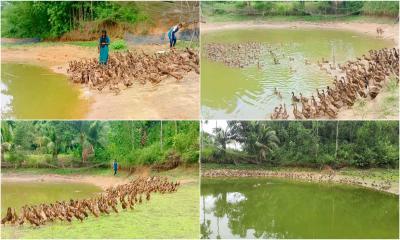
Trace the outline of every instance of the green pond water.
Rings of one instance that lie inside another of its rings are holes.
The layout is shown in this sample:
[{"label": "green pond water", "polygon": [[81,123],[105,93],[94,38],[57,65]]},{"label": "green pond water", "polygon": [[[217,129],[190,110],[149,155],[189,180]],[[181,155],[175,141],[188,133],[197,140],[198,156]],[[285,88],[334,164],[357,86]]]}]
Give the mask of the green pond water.
[{"label": "green pond water", "polygon": [[[280,104],[286,103],[288,108],[291,101],[291,92],[294,91],[297,95],[300,91],[306,96],[310,96],[315,90],[332,84],[332,78],[326,72],[322,71],[316,63],[323,58],[332,60],[334,54],[337,63],[341,63],[367,53],[371,49],[379,49],[394,46],[392,42],[352,31],[312,29],[249,29],[247,30],[227,30],[203,33],[201,37],[202,45],[201,72],[201,91],[202,113],[204,118],[239,119],[262,119],[269,118],[273,108]],[[277,54],[281,63],[277,65],[273,64],[273,59],[268,53],[262,56],[260,63],[261,67],[259,70],[255,65],[243,69],[228,67],[221,63],[207,60],[205,52],[207,43],[237,43],[249,41],[265,43]],[[275,87],[282,93],[284,98],[280,99],[272,93]],[[308,59],[313,64],[305,65],[304,58]],[[293,62],[289,61],[289,56],[295,58]]]},{"label": "green pond water", "polygon": [[52,203],[56,201],[61,201],[63,200],[68,201],[71,199],[80,199],[93,196],[97,193],[103,191],[95,185],[78,183],[74,183],[56,182],[52,183],[32,182],[1,182],[1,213],[4,217],[8,207],[16,208],[17,212],[26,204],[31,205],[43,203]]},{"label": "green pond water", "polygon": [[389,194],[356,187],[333,184],[306,183],[279,179],[252,178],[240,179],[215,179],[203,178],[201,186],[200,216],[201,232],[203,238],[317,238],[399,238],[399,200],[397,195]]},{"label": "green pond water", "polygon": [[1,110],[4,118],[9,119],[82,119],[88,110],[88,102],[80,97],[80,92],[78,88],[69,83],[66,76],[62,74],[58,74],[53,72],[49,69],[37,66],[24,64],[6,63],[1,65],[2,70],[1,75]]}]

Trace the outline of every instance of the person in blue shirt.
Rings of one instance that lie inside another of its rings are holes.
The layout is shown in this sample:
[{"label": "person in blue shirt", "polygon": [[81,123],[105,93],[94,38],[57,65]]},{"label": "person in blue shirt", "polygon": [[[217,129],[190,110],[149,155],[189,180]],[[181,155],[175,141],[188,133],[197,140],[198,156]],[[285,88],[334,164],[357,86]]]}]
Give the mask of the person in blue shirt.
[{"label": "person in blue shirt", "polygon": [[116,160],[114,160],[113,165],[114,173],[114,177],[117,173],[118,167],[118,162],[117,164]]},{"label": "person in blue shirt", "polygon": [[180,30],[178,29],[182,28],[182,24],[180,22],[179,24],[172,27],[168,32],[168,36],[170,43],[170,48],[175,47],[176,42],[177,38],[176,40],[176,36],[175,34]]},{"label": "person in blue shirt", "polygon": [[99,40],[98,51],[100,55],[99,58],[99,63],[104,65],[107,64],[108,60],[108,54],[109,50],[108,47],[110,43],[110,39],[107,35],[107,34],[106,30],[102,30],[102,34]]}]

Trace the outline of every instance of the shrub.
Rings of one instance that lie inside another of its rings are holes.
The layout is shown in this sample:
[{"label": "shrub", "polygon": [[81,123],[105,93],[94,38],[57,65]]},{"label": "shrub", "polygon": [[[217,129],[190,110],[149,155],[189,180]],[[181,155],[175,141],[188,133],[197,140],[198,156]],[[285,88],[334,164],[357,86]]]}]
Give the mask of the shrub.
[{"label": "shrub", "polygon": [[112,42],[111,41],[110,48],[113,50],[122,50],[127,48],[127,45],[125,40],[121,40],[119,39],[120,40],[116,40]]},{"label": "shrub", "polygon": [[9,152],[9,154],[8,161],[16,166],[20,166],[22,163],[22,162],[26,160],[27,156],[25,152],[16,150],[13,150]]},{"label": "shrub", "polygon": [[133,155],[136,159],[135,164],[143,165],[156,163],[161,162],[165,160],[164,157],[163,153],[161,151],[160,145],[158,142],[147,147],[140,149],[136,151],[133,151]]}]

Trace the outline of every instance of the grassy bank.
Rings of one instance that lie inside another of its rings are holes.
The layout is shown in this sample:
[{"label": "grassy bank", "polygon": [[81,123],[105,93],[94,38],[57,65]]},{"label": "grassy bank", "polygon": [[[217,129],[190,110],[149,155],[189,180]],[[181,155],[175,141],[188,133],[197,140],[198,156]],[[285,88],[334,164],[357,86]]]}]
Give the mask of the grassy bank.
[{"label": "grassy bank", "polygon": [[[357,99],[354,105],[353,112],[354,110],[354,115],[358,115],[363,117],[363,119],[398,119],[399,100],[399,96],[398,87],[397,81],[393,75],[387,84],[383,87],[379,97],[380,101],[376,103],[369,103],[369,100],[363,98],[361,99]],[[369,115],[374,114],[378,116],[371,116]]]},{"label": "grassy bank", "polygon": [[74,221],[71,223],[58,223],[38,228],[26,227],[13,227],[7,226],[2,228],[1,238],[37,238],[41,239],[46,238],[147,238],[198,238],[199,234],[198,220],[199,208],[198,199],[199,193],[198,182],[182,185],[177,192],[172,194],[154,194],[150,201],[136,206],[134,211],[121,211],[117,214],[111,214],[107,216],[102,216],[98,218],[90,217],[85,222]]},{"label": "grassy bank", "polygon": [[[198,222],[199,206],[198,202],[199,190],[198,166],[194,165],[189,167],[179,167],[169,171],[157,173],[151,171],[151,175],[167,176],[171,180],[185,180],[176,193],[168,194],[152,194],[151,201],[135,206],[135,211],[123,211],[121,208],[118,214],[112,214],[95,218],[91,215],[87,220],[80,222],[75,220],[71,223],[59,222],[36,228],[26,225],[22,227],[16,227],[8,225],[2,228],[1,237],[4,238],[75,238],[198,238],[199,234]],[[79,169],[73,170],[51,169],[2,169],[2,175],[14,174],[41,175],[52,174],[69,175],[112,176],[112,169]],[[119,173],[119,178],[124,178],[128,177],[128,172],[123,171]]]}]

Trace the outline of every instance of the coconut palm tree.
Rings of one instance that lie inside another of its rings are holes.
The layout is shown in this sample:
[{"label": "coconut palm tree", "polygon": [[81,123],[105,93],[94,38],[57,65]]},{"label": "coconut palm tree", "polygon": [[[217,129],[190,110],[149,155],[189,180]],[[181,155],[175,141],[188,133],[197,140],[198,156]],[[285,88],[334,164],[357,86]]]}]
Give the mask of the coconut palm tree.
[{"label": "coconut palm tree", "polygon": [[278,148],[278,143],[279,145],[280,141],[276,134],[277,133],[265,124],[267,123],[260,123],[257,128],[257,135],[255,143],[255,146],[258,152],[258,163],[260,163],[263,161],[267,161],[270,155],[274,150]]}]

